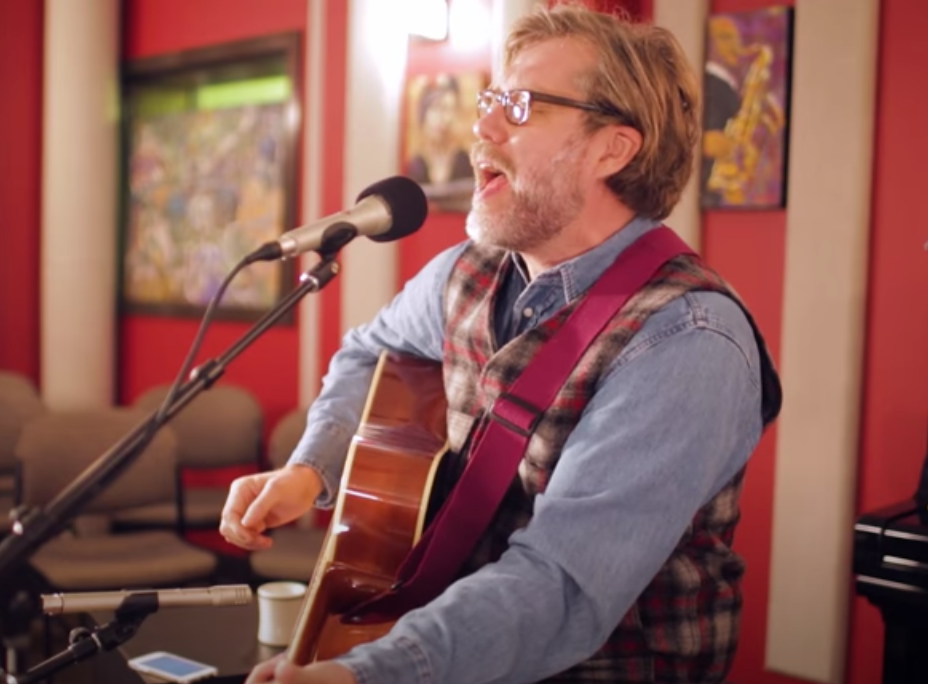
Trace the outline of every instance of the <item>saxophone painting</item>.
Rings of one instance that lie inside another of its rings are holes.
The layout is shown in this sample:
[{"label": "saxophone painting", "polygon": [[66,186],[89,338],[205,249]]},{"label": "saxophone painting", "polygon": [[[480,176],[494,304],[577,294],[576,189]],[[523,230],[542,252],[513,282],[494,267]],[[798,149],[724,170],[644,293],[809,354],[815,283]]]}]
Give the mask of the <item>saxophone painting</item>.
[{"label": "saxophone painting", "polygon": [[701,205],[705,208],[774,208],[785,206],[785,183],[792,10],[786,7],[774,7],[756,11],[713,15],[708,20],[707,55],[704,76],[704,96],[701,186]]}]

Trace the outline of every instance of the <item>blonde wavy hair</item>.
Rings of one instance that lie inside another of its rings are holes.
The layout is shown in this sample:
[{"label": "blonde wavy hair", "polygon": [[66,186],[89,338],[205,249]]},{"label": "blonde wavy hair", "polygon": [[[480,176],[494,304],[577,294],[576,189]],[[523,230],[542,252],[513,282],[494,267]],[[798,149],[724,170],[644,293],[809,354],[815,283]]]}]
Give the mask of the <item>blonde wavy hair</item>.
[{"label": "blonde wavy hair", "polygon": [[[541,42],[557,38],[577,38],[592,46],[598,57],[593,70],[581,76],[577,85],[584,91],[587,100],[624,115],[625,123],[638,130],[642,138],[642,148],[626,167],[607,179],[608,186],[623,204],[639,214],[658,220],[665,219],[679,199],[694,167],[696,146],[700,139],[699,94],[696,78],[679,44],[668,30],[648,24],[630,22],[626,16],[596,12],[580,5],[562,4],[550,9],[539,7],[516,21],[506,40],[502,64],[507,70],[522,51]],[[615,121],[615,117],[589,112],[586,126],[590,132]]]}]

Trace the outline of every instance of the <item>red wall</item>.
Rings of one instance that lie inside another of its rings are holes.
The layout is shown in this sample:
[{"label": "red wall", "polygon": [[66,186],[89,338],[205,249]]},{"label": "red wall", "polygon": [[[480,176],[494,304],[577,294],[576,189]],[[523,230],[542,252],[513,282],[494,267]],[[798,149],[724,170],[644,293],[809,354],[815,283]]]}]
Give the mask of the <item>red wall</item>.
[{"label": "red wall", "polygon": [[39,266],[43,56],[43,2],[1,2],[0,7],[0,80],[4,85],[3,105],[0,109],[0,240],[0,369],[17,371],[39,381]]},{"label": "red wall", "polygon": [[[125,4],[123,56],[127,60],[280,32],[305,31],[307,20],[306,0],[279,0],[260,4],[244,0],[128,0]],[[199,326],[199,320],[135,315],[126,315],[119,322],[119,400],[129,403],[149,386],[172,381]],[[292,325],[274,327],[265,333],[229,366],[224,382],[240,384],[254,393],[263,407],[268,429],[283,413],[296,406],[298,399],[298,328],[295,320]],[[335,3],[325,21],[330,44],[327,56],[325,125],[330,133],[326,140],[342,140],[341,124],[344,101],[345,8],[343,3]],[[324,151],[324,167],[332,171],[324,177],[323,212],[335,211],[341,195],[341,148],[327,142]],[[200,360],[219,355],[248,329],[247,323],[213,322],[203,345]],[[323,316],[337,310],[337,288],[331,287],[323,293]],[[338,342],[329,336],[325,339],[330,349]],[[298,196],[302,180],[298,171],[296,179]]]},{"label": "red wall", "polygon": [[[866,359],[861,430],[861,454],[858,481],[858,512],[869,510],[910,497],[915,490],[921,465],[925,458],[928,414],[928,255],[923,248],[928,238],[928,208],[924,203],[928,141],[924,126],[928,120],[928,94],[923,87],[928,50],[925,31],[928,26],[928,5],[921,0],[895,0],[881,3],[880,36],[872,217]],[[878,611],[863,599],[855,599],[850,630],[848,684],[868,684],[879,681],[883,631]]]},{"label": "red wall", "polygon": [[134,59],[284,31],[303,31],[306,23],[306,3],[299,0],[277,0],[259,5],[247,0],[198,0],[194,3],[183,0],[124,0],[123,5],[123,58]]}]

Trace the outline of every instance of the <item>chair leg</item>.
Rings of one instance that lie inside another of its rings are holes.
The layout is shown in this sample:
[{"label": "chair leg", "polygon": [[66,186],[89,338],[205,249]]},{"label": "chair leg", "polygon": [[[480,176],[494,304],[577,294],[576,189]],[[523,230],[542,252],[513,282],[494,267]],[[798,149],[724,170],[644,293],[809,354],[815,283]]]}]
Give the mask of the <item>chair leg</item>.
[{"label": "chair leg", "polygon": [[176,532],[181,538],[185,537],[187,528],[185,506],[186,502],[181,465],[175,466],[175,484]]}]

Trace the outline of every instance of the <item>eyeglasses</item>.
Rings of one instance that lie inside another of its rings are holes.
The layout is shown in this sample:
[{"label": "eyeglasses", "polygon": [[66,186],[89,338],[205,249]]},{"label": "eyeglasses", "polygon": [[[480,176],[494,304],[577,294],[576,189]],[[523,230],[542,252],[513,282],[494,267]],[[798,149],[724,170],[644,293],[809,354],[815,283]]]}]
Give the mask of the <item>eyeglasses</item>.
[{"label": "eyeglasses", "polygon": [[529,118],[531,111],[531,106],[533,101],[579,109],[617,118],[624,123],[628,123],[628,117],[617,109],[563,97],[522,89],[503,91],[487,89],[479,92],[477,98],[477,108],[478,116],[482,117],[489,114],[497,104],[502,105],[506,119],[512,124],[518,126],[523,125]]}]

